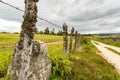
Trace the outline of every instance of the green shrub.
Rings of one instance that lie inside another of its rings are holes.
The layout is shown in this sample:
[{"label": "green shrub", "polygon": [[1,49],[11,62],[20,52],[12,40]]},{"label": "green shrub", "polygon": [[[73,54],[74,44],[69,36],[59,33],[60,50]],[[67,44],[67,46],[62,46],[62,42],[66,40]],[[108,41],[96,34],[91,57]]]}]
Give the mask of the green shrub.
[{"label": "green shrub", "polygon": [[52,58],[52,75],[57,76],[58,76],[62,77],[66,75],[71,74],[71,67],[70,66],[71,62],[65,57],[61,56],[62,57],[58,57]]},{"label": "green shrub", "polygon": [[90,43],[90,39],[86,37],[83,37],[81,43],[84,44],[89,44]]}]

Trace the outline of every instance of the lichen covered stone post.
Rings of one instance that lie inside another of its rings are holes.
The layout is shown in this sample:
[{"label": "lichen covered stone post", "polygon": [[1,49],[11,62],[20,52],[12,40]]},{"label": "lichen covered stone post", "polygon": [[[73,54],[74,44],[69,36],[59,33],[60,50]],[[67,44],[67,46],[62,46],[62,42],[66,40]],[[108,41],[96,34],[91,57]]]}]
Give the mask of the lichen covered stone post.
[{"label": "lichen covered stone post", "polygon": [[14,54],[13,54],[11,62],[9,66],[7,75],[9,75],[10,76],[10,80],[48,80],[51,73],[51,63],[50,59],[47,54],[47,48],[46,44],[41,41],[34,41],[34,35],[37,30],[36,26],[37,18],[37,7],[36,2],[37,4],[38,0],[25,0],[25,12],[23,18],[24,16],[24,20],[22,24],[22,29],[20,33],[20,39],[16,45],[15,49],[14,50]]},{"label": "lichen covered stone post", "polygon": [[80,46],[81,40],[81,36],[79,32],[77,40],[77,48],[81,47]]},{"label": "lichen covered stone post", "polygon": [[72,50],[72,44],[73,40],[74,28],[72,27],[70,35],[70,39],[69,48],[69,52],[73,51]]},{"label": "lichen covered stone post", "polygon": [[68,37],[67,26],[65,22],[63,25],[63,43],[64,53],[65,57],[68,53]]},{"label": "lichen covered stone post", "polygon": [[75,42],[74,47],[74,51],[76,51],[77,45],[77,44],[78,32],[76,30],[75,35]]}]

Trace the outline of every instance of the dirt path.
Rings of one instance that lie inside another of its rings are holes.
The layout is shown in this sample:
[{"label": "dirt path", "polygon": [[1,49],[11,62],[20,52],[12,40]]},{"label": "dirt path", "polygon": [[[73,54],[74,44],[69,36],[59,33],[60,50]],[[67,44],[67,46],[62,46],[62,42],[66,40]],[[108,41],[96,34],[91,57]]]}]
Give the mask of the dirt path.
[{"label": "dirt path", "polygon": [[52,44],[64,43],[62,42],[64,41],[60,41],[56,42],[52,42],[46,43],[47,45]]},{"label": "dirt path", "polygon": [[[4,47],[0,47],[0,50],[4,49],[13,48],[16,46],[2,46]],[[55,42],[50,42],[46,43],[47,45],[52,44],[64,43],[62,42],[64,41],[59,41]]]},{"label": "dirt path", "polygon": [[116,68],[117,72],[119,72],[120,75],[120,56],[117,54],[111,51],[106,48],[107,47],[111,48],[119,52],[120,52],[120,48],[108,45],[104,44],[100,42],[94,41],[92,41],[93,45],[95,45],[99,50],[100,52],[101,50],[101,53],[97,53],[104,58]]}]

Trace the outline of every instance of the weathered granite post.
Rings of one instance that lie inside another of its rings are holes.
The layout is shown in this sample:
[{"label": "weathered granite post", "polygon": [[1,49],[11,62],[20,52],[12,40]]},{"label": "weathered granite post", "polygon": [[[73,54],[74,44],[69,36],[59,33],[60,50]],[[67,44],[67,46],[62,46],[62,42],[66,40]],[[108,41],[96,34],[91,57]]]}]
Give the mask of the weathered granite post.
[{"label": "weathered granite post", "polygon": [[20,34],[20,39],[18,43],[17,43],[15,48],[14,51],[14,52],[10,65],[9,64],[8,75],[10,76],[10,80],[48,80],[49,77],[51,73],[51,62],[48,56],[47,55],[47,49],[46,44],[40,41],[33,41],[34,37],[34,35],[37,29],[36,30],[37,14],[37,9],[36,2],[37,4],[38,0],[25,0],[25,7],[24,20],[22,24],[22,30]]},{"label": "weathered granite post", "polygon": [[69,48],[70,53],[72,50],[72,44],[73,40],[74,28],[72,27],[70,35],[70,39]]},{"label": "weathered granite post", "polygon": [[75,35],[75,42],[74,47],[74,51],[76,51],[77,45],[77,44],[78,32],[76,30]]},{"label": "weathered granite post", "polygon": [[67,26],[65,22],[63,25],[63,42],[64,54],[66,56],[68,52],[68,37]]},{"label": "weathered granite post", "polygon": [[81,47],[80,46],[81,40],[81,36],[79,32],[77,40],[77,48]]}]

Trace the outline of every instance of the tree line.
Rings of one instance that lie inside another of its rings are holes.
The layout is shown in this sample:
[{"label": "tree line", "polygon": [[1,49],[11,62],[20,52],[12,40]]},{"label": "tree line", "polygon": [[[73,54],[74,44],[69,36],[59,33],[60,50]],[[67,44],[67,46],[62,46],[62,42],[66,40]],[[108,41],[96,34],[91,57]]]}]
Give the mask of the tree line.
[{"label": "tree line", "polygon": [[58,30],[58,32],[55,32],[55,31],[54,27],[51,31],[48,27],[43,31],[37,31],[37,34],[44,34],[57,35],[63,35],[63,31],[62,30]]}]

